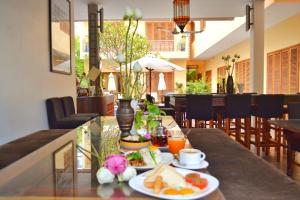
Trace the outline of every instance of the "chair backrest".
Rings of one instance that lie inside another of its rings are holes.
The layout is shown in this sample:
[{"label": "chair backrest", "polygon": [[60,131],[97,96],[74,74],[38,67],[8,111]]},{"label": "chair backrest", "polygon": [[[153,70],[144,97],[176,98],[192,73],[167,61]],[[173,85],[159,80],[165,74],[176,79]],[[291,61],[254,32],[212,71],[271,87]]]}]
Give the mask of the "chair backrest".
[{"label": "chair backrest", "polygon": [[155,101],[154,96],[153,98],[150,94],[146,94],[146,100],[151,103],[155,103]]},{"label": "chair backrest", "polygon": [[235,118],[244,118],[251,117],[251,98],[252,98],[250,94],[227,94],[225,98],[225,108],[226,118],[234,119]]},{"label": "chair backrest", "polygon": [[169,108],[170,108],[170,96],[166,96],[165,94],[164,99],[164,107]]},{"label": "chair backrest", "polygon": [[256,96],[256,107],[253,114],[256,116],[264,118],[275,118],[282,117],[284,113],[284,107],[283,109],[284,101],[284,95],[280,94],[263,94],[265,95],[260,95]]},{"label": "chair backrest", "polygon": [[213,116],[212,95],[186,95],[186,118],[189,119],[207,120],[211,120],[213,117]]},{"label": "chair backrest", "polygon": [[64,110],[62,102],[60,98],[50,98],[46,100],[46,104],[48,119],[48,121],[50,129],[52,129],[56,128],[56,122],[60,119],[65,117]]},{"label": "chair backrest", "polygon": [[288,115],[289,119],[300,119],[300,103],[289,103],[288,106]]},{"label": "chair backrest", "polygon": [[62,97],[61,100],[63,105],[64,111],[65,116],[69,116],[75,114],[75,108],[73,98],[70,96],[65,96],[67,97]]}]

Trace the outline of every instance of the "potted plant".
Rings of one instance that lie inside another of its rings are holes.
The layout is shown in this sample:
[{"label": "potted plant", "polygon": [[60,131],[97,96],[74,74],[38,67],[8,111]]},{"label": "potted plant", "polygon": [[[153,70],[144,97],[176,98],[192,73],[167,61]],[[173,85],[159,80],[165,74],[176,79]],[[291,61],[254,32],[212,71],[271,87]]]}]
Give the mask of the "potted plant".
[{"label": "potted plant", "polygon": [[222,56],[222,60],[224,61],[226,69],[227,75],[226,92],[229,94],[233,94],[234,90],[234,85],[233,74],[235,65],[238,60],[239,60],[240,56],[237,54],[236,54],[232,57],[232,59],[230,55],[224,56]]},{"label": "potted plant", "polygon": [[[127,32],[126,30],[124,49],[124,53],[120,53],[116,56],[120,66],[120,70],[121,94],[122,98],[119,100],[119,104],[118,108],[116,112],[116,116],[121,133],[121,137],[125,137],[129,135],[132,128],[133,123],[134,119],[134,110],[131,106],[131,101],[135,98],[140,98],[140,89],[142,88],[141,83],[142,68],[138,62],[136,62],[133,67],[132,65],[134,36],[135,36],[139,23],[142,18],[142,12],[138,9],[134,9],[126,8],[126,11],[123,20],[128,21]],[[130,31],[134,31],[131,36]]]}]

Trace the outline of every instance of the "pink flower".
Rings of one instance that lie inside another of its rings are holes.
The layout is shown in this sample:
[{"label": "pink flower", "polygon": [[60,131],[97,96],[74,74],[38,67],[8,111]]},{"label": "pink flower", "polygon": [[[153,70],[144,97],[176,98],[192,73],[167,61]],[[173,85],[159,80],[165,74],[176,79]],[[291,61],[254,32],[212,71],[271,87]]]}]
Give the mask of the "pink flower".
[{"label": "pink flower", "polygon": [[151,138],[151,134],[147,133],[147,135],[146,133],[144,137],[147,139],[150,139]]},{"label": "pink flower", "polygon": [[121,173],[124,172],[127,167],[128,163],[124,155],[118,154],[113,154],[107,158],[104,165],[110,172],[116,175]]}]

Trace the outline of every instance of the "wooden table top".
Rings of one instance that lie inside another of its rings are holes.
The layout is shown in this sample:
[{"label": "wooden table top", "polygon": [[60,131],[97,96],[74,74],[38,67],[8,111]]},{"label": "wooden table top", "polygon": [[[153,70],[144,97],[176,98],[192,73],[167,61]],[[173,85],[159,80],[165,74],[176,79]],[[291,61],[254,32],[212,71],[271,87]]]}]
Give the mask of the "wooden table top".
[{"label": "wooden table top", "polygon": [[290,119],[288,120],[270,120],[269,123],[283,128],[287,130],[291,131],[295,133],[299,133],[300,136],[300,119]]},{"label": "wooden table top", "polygon": [[[74,176],[70,175],[70,171],[63,171],[64,167],[73,165],[65,161],[66,155],[65,153],[59,159],[55,159],[56,170],[47,169],[53,167],[53,156],[57,150],[54,151],[48,150],[48,156],[43,156],[40,161],[3,185],[0,185],[0,199],[48,199],[68,199],[69,196],[73,199],[97,199],[101,198],[108,199],[154,199],[131,189],[127,183],[119,183],[115,182],[107,185],[101,185],[97,182],[95,174],[99,168],[96,159],[86,152],[79,151],[78,148],[75,152],[75,172]],[[107,137],[111,139],[112,135],[115,140],[119,140],[117,136],[120,134],[115,116],[108,116],[106,117],[99,117],[90,121],[76,129],[71,131],[69,135],[73,134],[75,138],[75,144],[91,152],[91,143],[95,146],[103,144],[102,147],[107,148],[111,142],[107,143]],[[162,119],[162,124],[170,130],[183,134],[173,118],[165,115]],[[221,191],[219,189],[202,199],[209,200],[223,200],[225,199]],[[206,169],[201,172],[210,173]],[[108,153],[111,150],[105,149]]]}]

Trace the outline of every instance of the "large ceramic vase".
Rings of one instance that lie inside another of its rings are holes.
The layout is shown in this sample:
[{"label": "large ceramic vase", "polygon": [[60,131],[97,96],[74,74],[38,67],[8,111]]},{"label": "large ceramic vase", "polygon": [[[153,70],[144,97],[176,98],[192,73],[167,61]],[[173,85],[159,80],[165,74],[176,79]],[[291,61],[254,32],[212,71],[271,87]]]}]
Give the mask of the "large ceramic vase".
[{"label": "large ceramic vase", "polygon": [[234,84],[233,77],[230,75],[227,77],[226,90],[228,94],[233,94],[234,90]]},{"label": "large ceramic vase", "polygon": [[119,106],[116,112],[116,116],[119,127],[121,131],[121,137],[125,137],[129,135],[130,135],[130,131],[131,131],[134,119],[134,110],[131,106],[131,100],[121,99],[119,101]]}]

